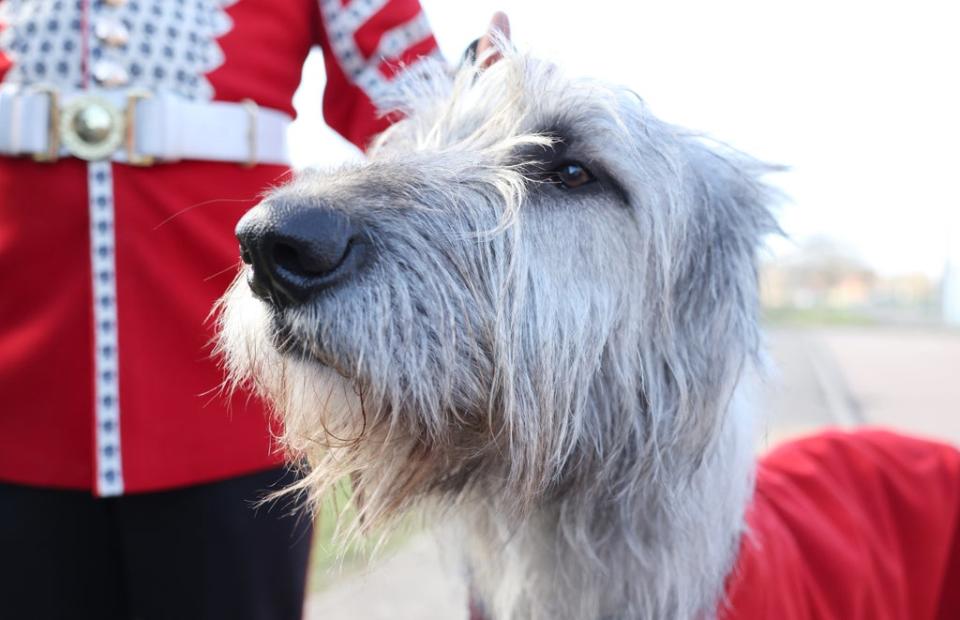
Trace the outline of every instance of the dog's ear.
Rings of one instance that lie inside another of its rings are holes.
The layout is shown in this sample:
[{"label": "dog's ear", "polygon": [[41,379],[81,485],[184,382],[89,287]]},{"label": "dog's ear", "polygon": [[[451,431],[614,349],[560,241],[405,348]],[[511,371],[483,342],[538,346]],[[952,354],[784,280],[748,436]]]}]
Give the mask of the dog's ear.
[{"label": "dog's ear", "polygon": [[674,432],[695,450],[704,449],[719,427],[742,373],[759,358],[760,350],[757,254],[766,235],[780,231],[770,209],[779,201],[779,194],[762,181],[763,175],[779,169],[692,137],[685,146],[686,158],[681,170],[683,191],[678,196],[679,223],[666,235],[669,259],[663,313],[667,325],[658,345],[663,358],[662,382],[674,408]]},{"label": "dog's ear", "polygon": [[674,265],[673,287],[675,317],[679,326],[701,331],[706,343],[719,339],[734,340],[752,350],[756,349],[756,330],[758,303],[757,284],[757,256],[766,235],[781,232],[771,211],[781,195],[762,180],[765,175],[779,170],[728,148],[697,141],[690,146],[685,170],[682,227],[677,232],[683,237],[675,241],[675,248],[683,248]]}]

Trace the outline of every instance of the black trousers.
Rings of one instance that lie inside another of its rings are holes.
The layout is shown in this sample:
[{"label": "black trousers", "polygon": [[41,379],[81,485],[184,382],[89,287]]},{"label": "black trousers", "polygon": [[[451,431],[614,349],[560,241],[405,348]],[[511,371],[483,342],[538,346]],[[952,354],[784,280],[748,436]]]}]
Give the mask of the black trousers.
[{"label": "black trousers", "polygon": [[223,481],[175,490],[102,499],[85,492],[46,489],[0,483],[0,618],[7,620],[292,620],[301,618],[311,535],[311,522],[307,514],[290,515],[292,506],[283,500],[260,506],[253,505],[270,491],[293,481],[293,474],[278,469]]}]

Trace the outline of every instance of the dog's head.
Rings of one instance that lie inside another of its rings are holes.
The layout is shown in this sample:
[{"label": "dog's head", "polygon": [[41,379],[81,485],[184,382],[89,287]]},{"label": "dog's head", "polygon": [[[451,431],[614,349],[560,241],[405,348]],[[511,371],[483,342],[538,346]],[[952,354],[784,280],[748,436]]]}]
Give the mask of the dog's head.
[{"label": "dog's head", "polygon": [[549,63],[511,54],[481,74],[466,68],[452,82],[440,71],[407,85],[397,123],[375,141],[366,163],[326,172],[308,171],[270,195],[237,226],[246,266],[224,301],[220,342],[235,382],[249,381],[273,403],[285,422],[287,446],[310,461],[309,483],[316,490],[348,473],[359,486],[371,521],[431,492],[459,498],[476,488],[520,510],[585,485],[621,484],[676,454],[684,466],[695,467],[716,428],[740,367],[757,347],[754,254],[760,236],[776,227],[765,207],[770,193],[756,178],[764,169],[754,162],[654,118],[634,93],[589,80],[570,80]]}]

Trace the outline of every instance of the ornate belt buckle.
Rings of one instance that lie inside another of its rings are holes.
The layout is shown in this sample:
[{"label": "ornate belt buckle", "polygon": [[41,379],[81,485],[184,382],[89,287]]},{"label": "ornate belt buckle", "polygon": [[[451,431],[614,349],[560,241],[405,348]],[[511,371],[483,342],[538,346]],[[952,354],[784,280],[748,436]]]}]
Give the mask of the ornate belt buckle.
[{"label": "ornate belt buckle", "polygon": [[78,158],[90,161],[108,159],[123,143],[125,128],[124,115],[109,101],[102,97],[93,94],[79,96],[65,105],[60,112],[60,136],[63,144],[71,154]]}]

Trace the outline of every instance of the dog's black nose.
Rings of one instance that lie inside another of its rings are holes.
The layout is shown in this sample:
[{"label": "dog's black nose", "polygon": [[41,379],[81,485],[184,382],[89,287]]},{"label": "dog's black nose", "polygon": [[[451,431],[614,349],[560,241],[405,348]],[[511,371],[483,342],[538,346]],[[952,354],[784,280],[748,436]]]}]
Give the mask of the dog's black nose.
[{"label": "dog's black nose", "polygon": [[258,297],[282,307],[306,302],[314,294],[349,279],[364,261],[369,246],[362,234],[345,215],[321,206],[307,206],[282,202],[275,203],[265,202],[250,211],[238,222],[236,232],[244,262],[252,266],[251,288]]}]

